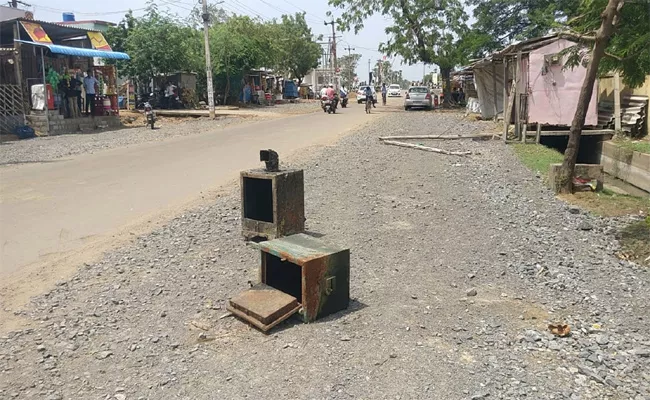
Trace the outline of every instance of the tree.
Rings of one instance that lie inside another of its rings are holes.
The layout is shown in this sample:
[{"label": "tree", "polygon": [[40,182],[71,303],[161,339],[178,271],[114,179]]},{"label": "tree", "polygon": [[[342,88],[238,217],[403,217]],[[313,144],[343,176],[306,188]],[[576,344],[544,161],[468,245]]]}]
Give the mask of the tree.
[{"label": "tree", "polygon": [[197,53],[195,43],[200,43],[200,38],[197,31],[188,26],[181,25],[171,16],[159,12],[155,3],[149,3],[145,16],[135,19],[130,11],[118,26],[109,30],[107,36],[110,44],[114,44],[115,50],[127,52],[132,59],[129,61],[118,64],[118,69],[122,75],[133,77],[142,82],[146,82],[159,74],[166,74],[181,71],[194,71],[199,64],[201,53]]},{"label": "tree", "polygon": [[560,22],[575,15],[581,0],[468,0],[469,4],[474,6],[473,15],[476,20],[472,27],[471,31],[465,38],[465,43],[469,48],[470,53],[473,58],[480,58],[491,52],[498,50],[515,40],[523,40],[543,36],[549,33],[552,28],[557,28]]},{"label": "tree", "polygon": [[356,69],[361,58],[361,54],[351,53],[352,54],[342,56],[338,58],[338,64],[341,70],[341,84],[346,87],[351,87],[354,81],[354,78],[357,77]]},{"label": "tree", "polygon": [[[641,84],[650,70],[650,50],[648,45],[650,37],[650,17],[647,10],[636,8],[630,5],[624,8],[625,0],[585,0],[580,9],[580,15],[571,21],[568,32],[562,34],[578,41],[577,50],[585,46],[585,42],[590,43],[592,47],[588,61],[586,77],[581,88],[578,104],[570,130],[569,139],[560,174],[559,190],[564,193],[571,193],[573,188],[573,178],[579,147],[582,128],[593,91],[593,86],[599,70],[615,70],[623,72],[625,82],[633,86]],[[595,36],[592,32],[597,27]]]},{"label": "tree", "polygon": [[269,50],[273,48],[273,41],[278,39],[271,36],[274,32],[269,24],[263,24],[247,16],[232,16],[225,22],[211,27],[210,32],[211,52],[216,90],[225,93],[226,100],[234,98],[238,99],[243,77],[252,69],[272,65],[276,62],[274,52]]},{"label": "tree", "polygon": [[311,30],[305,20],[305,12],[292,15],[283,15],[281,23],[273,27],[276,31],[274,46],[276,53],[276,69],[285,74],[289,74],[293,78],[298,79],[299,85],[307,73],[313,69],[317,68],[321,54],[321,47],[313,39]]},{"label": "tree", "polygon": [[462,47],[462,37],[469,31],[466,22],[468,18],[461,0],[329,0],[329,4],[343,10],[342,16],[336,22],[343,30],[353,30],[356,34],[363,28],[365,20],[376,13],[391,17],[394,23],[384,29],[389,38],[387,42],[380,44],[379,50],[390,56],[399,55],[409,64],[420,62],[427,64],[437,64],[445,81],[445,102],[450,98],[450,74],[453,68],[465,62],[467,54]]}]

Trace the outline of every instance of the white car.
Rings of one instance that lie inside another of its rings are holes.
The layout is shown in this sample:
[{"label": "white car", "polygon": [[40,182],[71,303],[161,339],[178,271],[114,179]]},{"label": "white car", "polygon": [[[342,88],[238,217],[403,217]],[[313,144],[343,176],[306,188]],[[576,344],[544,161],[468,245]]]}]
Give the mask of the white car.
[{"label": "white car", "polygon": [[401,97],[402,95],[401,87],[400,86],[396,84],[393,84],[388,87],[387,94],[388,97]]},{"label": "white car", "polygon": [[[357,92],[357,100],[358,104],[360,104],[365,103],[366,99],[366,94],[365,96],[366,88],[369,86],[360,86]],[[377,103],[377,95],[374,87],[371,86],[371,90],[373,95],[373,103]]]}]

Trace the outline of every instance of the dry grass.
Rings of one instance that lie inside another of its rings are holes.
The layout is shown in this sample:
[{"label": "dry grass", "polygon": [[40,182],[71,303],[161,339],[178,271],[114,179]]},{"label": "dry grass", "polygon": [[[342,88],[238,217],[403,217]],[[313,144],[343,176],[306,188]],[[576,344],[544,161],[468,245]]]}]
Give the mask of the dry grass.
[{"label": "dry grass", "polygon": [[598,215],[608,217],[616,217],[628,215],[648,215],[650,212],[650,199],[618,194],[605,190],[602,192],[581,192],[570,195],[560,195],[559,197],[567,202],[588,210]]}]

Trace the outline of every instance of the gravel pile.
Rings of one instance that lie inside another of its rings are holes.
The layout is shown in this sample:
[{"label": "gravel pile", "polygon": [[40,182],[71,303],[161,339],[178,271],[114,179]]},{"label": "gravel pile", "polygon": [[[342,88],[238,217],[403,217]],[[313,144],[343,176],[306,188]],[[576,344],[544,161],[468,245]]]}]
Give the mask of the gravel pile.
[{"label": "gravel pile", "polygon": [[210,121],[206,119],[191,119],[179,121],[171,118],[161,118],[154,130],[140,123],[134,126],[125,125],[125,129],[85,134],[76,134],[41,137],[25,140],[4,142],[0,143],[0,165],[41,162],[45,162],[75,155],[91,153],[103,150],[128,146],[146,142],[159,141],[178,136],[185,136],[204,133],[215,130],[215,128],[223,128],[255,119],[253,118],[221,117],[214,121]]},{"label": "gravel pile", "polygon": [[[225,301],[257,279],[258,253],[244,244],[240,236],[238,188],[178,217],[167,225],[111,253],[98,263],[82,266],[73,279],[61,283],[20,312],[34,321],[34,328],[0,336],[0,398],[218,399],[423,399],[587,399],[620,398],[640,400],[650,398],[649,272],[616,257],[615,231],[625,220],[603,220],[560,202],[500,142],[438,141],[434,145],[450,150],[469,149],[476,154],[463,158],[383,145],[375,138],[395,134],[484,133],[489,126],[448,113],[393,113],[313,155],[309,161],[283,166],[305,168],[307,229],[324,235],[323,240],[352,249],[351,309],[308,325],[293,321],[282,324],[267,337],[234,318],[223,318]],[[548,331],[548,323],[568,323],[572,334],[558,338]]]}]

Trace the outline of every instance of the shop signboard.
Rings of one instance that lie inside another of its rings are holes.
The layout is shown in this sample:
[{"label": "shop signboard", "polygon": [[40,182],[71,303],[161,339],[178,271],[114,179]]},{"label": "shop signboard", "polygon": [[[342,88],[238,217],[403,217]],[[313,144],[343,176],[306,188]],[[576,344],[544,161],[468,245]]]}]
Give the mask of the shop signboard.
[{"label": "shop signboard", "polygon": [[45,31],[40,24],[31,22],[24,21],[20,21],[20,23],[31,38],[33,42],[37,43],[46,44],[52,44],[51,40]]},{"label": "shop signboard", "polygon": [[112,51],[112,49],[104,37],[101,32],[88,31],[87,34],[90,41],[94,49],[99,50],[108,51]]}]

